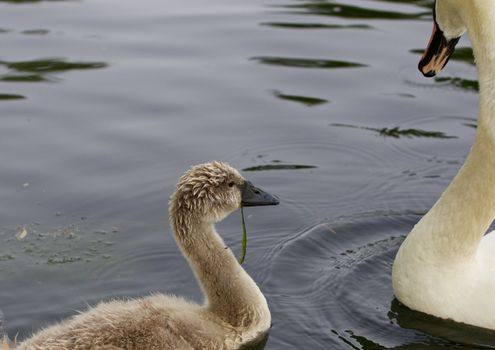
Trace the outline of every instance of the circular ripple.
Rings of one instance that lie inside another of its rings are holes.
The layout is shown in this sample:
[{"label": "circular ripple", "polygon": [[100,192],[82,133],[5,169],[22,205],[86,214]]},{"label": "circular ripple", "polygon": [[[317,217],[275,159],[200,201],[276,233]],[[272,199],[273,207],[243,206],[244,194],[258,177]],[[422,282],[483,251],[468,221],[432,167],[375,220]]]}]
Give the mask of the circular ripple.
[{"label": "circular ripple", "polygon": [[[322,211],[347,210],[343,206],[347,205],[351,208],[375,188],[386,186],[387,169],[391,167],[392,161],[381,153],[374,153],[368,148],[362,146],[315,142],[298,142],[289,144],[269,145],[253,148],[235,156],[232,162],[245,169],[255,166],[275,164],[298,165],[312,166],[314,168],[292,169],[250,172],[245,171],[244,176],[251,178],[263,178],[259,181],[265,187],[270,189],[279,187],[286,191],[282,195],[286,204],[292,211],[302,213],[305,219],[306,225],[311,219],[315,223],[322,218]],[[320,194],[328,193],[327,197]]]},{"label": "circular ripple", "polygon": [[426,116],[413,119],[400,125],[400,129],[410,129],[439,132],[443,133],[444,137],[401,138],[399,141],[391,143],[392,147],[402,155],[412,159],[419,159],[434,163],[462,164],[463,161],[474,139],[476,127],[476,119],[472,118],[447,116]]},{"label": "circular ripple", "polygon": [[[308,344],[307,348],[318,349],[383,349],[404,346],[436,345],[440,348],[469,348],[474,344],[480,344],[480,338],[468,336],[464,328],[462,344],[471,344],[463,347],[449,329],[453,329],[451,323],[436,319],[431,323],[431,317],[411,311],[394,301],[390,278],[392,262],[404,236],[418,220],[419,216],[407,212],[403,213],[368,213],[324,223],[308,228],[297,236],[289,239],[272,251],[270,273],[264,284],[276,322],[271,333],[280,333],[285,336],[275,336],[277,342]],[[486,336],[482,342],[485,346],[490,338]]]}]

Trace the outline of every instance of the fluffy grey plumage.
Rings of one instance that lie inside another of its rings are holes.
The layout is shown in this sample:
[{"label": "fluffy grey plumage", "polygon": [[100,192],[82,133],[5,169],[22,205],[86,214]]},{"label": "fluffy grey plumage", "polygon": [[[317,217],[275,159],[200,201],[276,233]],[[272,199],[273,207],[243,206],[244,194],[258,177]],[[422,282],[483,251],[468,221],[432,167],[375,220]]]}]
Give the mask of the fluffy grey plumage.
[{"label": "fluffy grey plumage", "polygon": [[[245,180],[235,169],[222,162],[213,162],[195,166],[182,176],[170,201],[170,221],[178,245],[191,266],[205,294],[205,305],[198,305],[177,297],[159,294],[136,300],[114,301],[99,304],[85,312],[43,330],[17,346],[15,350],[96,350],[137,349],[141,350],[192,349],[235,349],[264,335],[270,327],[271,318],[267,303],[259,288],[238,263],[230,249],[226,249],[222,240],[215,230],[214,224],[241,206],[241,187]],[[7,344],[0,345],[0,350],[9,349]]]}]

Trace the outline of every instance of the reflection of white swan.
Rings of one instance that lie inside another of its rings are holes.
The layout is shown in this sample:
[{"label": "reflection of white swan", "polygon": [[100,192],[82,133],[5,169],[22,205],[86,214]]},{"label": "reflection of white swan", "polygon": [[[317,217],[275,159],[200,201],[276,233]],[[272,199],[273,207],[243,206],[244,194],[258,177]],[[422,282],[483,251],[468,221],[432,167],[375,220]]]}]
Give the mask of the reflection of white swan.
[{"label": "reflection of white swan", "polygon": [[86,312],[42,331],[20,345],[16,350],[53,350],[128,349],[152,350],[177,349],[236,349],[241,345],[257,339],[269,330],[271,319],[266,300],[256,284],[244,270],[216,232],[213,225],[241,206],[271,205],[278,204],[277,199],[257,188],[243,178],[236,170],[224,163],[213,162],[194,167],[182,176],[170,203],[170,219],[176,241],[193,269],[206,296],[206,306],[197,305],[179,298],[160,294],[137,300],[102,303]]},{"label": "reflection of white swan", "polygon": [[495,0],[437,0],[434,31],[427,50],[420,63],[420,68],[425,76],[433,76],[443,68],[459,37],[467,30],[471,40],[477,64],[480,89],[480,108],[476,138],[468,157],[457,175],[438,201],[414,228],[400,248],[394,263],[392,276],[395,295],[404,304],[413,309],[440,317],[495,330],[495,232],[484,236],[495,215]]}]

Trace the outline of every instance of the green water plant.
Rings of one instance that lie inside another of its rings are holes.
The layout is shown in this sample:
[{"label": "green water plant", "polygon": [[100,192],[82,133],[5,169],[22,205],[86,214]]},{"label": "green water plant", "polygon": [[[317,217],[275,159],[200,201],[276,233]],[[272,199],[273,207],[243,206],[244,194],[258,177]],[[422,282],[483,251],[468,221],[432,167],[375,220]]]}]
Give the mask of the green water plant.
[{"label": "green water plant", "polygon": [[241,255],[239,259],[239,264],[243,264],[244,261],[246,256],[247,248],[247,233],[243,209],[243,205],[241,203],[240,210],[241,214],[242,234],[242,246]]}]

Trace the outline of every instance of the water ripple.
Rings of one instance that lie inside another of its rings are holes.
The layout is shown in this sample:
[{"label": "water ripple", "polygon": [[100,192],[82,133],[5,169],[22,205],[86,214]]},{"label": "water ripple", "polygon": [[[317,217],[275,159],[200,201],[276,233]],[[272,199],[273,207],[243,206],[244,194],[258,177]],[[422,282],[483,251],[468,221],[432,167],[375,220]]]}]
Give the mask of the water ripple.
[{"label": "water ripple", "polygon": [[[274,326],[274,333],[283,329],[288,342],[312,344],[310,348],[328,348],[383,349],[424,344],[435,344],[440,348],[450,349],[453,345],[463,349],[470,349],[459,344],[459,340],[449,329],[451,322],[435,319],[436,328],[427,325],[419,329],[425,332],[418,332],[417,325],[432,318],[401,307],[394,301],[390,278],[393,259],[405,235],[420,217],[412,212],[370,212],[341,218],[310,227],[272,251],[269,275],[265,284],[275,315],[279,310],[290,308],[284,311],[284,317],[273,317],[278,321]],[[462,332],[465,344],[480,344],[480,340],[470,335],[462,325],[456,325]],[[486,335],[481,344],[489,344],[490,336]],[[416,321],[407,323],[413,313]]]},{"label": "water ripple", "polygon": [[27,61],[0,61],[0,64],[12,72],[0,76],[0,81],[13,82],[37,82],[54,81],[50,76],[51,73],[56,73],[65,72],[73,70],[78,70],[99,69],[107,67],[107,64],[103,62],[92,62],[74,61],[72,62],[65,59],[57,58],[45,58],[47,59],[42,59]]},{"label": "water ripple", "polygon": [[397,20],[407,20],[431,18],[431,12],[427,11],[408,13],[396,11],[391,11],[368,8],[340,3],[321,1],[305,1],[304,3],[295,5],[284,5],[279,6],[293,11],[289,13],[296,14],[328,16],[350,19],[374,19]]}]

